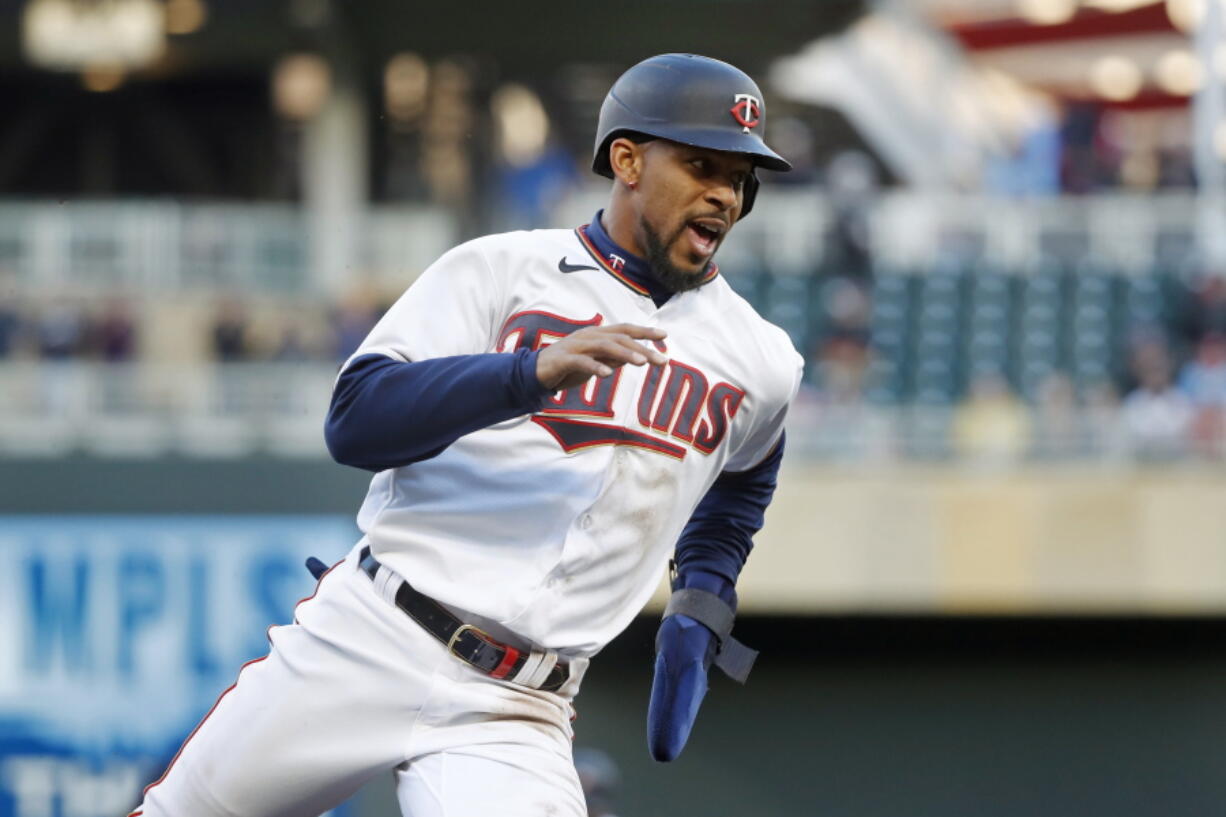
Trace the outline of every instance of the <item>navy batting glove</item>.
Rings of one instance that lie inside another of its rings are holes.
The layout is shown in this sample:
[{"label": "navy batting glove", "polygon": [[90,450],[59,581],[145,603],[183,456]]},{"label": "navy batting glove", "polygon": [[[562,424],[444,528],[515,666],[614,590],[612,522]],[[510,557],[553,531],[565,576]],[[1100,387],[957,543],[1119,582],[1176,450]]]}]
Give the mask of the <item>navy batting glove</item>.
[{"label": "navy batting glove", "polygon": [[[676,614],[663,619],[657,635],[657,651],[652,689],[648,713],[648,741],[650,754],[656,761],[669,762],[679,756],[687,741],[708,687],[707,675],[718,646],[714,635],[706,626],[683,614]],[[696,588],[715,593],[735,607],[735,593],[730,583],[715,574],[696,572],[678,579],[673,589]]]}]

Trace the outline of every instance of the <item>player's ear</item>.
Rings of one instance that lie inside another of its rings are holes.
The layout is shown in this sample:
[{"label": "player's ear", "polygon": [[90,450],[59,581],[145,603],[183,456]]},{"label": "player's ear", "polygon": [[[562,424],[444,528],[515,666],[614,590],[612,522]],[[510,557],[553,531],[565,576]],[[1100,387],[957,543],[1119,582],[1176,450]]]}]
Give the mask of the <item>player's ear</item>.
[{"label": "player's ear", "polygon": [[631,188],[636,187],[642,173],[643,157],[642,145],[636,143],[630,139],[622,137],[613,140],[609,147],[609,157],[611,168],[617,180]]}]

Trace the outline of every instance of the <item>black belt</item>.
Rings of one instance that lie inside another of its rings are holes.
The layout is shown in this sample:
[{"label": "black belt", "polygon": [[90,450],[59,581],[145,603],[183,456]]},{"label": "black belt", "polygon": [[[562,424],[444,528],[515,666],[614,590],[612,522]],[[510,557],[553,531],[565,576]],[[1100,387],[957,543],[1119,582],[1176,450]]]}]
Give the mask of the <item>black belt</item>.
[{"label": "black belt", "polygon": [[[546,691],[557,691],[569,678],[569,666],[560,662],[556,663],[540,683],[527,683],[515,680],[531,659],[540,662],[543,653],[526,652],[499,642],[475,626],[463,623],[437,602],[416,590],[402,578],[395,594],[395,604],[428,632],[447,647],[448,651],[472,666],[495,678],[509,680]],[[371,552],[369,547],[363,547],[359,565],[373,582],[381,565]]]}]

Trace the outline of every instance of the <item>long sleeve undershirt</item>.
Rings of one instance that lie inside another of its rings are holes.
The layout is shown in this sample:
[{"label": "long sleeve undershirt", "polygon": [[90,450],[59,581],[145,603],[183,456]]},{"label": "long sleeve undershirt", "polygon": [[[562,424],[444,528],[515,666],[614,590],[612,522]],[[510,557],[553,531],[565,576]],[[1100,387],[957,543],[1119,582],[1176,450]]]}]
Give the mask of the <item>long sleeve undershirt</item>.
[{"label": "long sleeve undershirt", "polygon": [[[700,502],[678,540],[675,559],[677,571],[682,580],[678,586],[697,586],[718,594],[731,604],[735,603],[732,591],[752,547],[752,537],[763,526],[765,512],[772,499],[783,454],[785,435],[781,434],[779,441],[769,455],[753,468],[739,472],[723,471]],[[717,577],[724,582],[705,581],[706,576]]]},{"label": "long sleeve undershirt", "polygon": [[472,354],[404,363],[375,353],[354,359],[337,380],[325,426],[325,440],[330,453],[337,462],[375,472],[429,459],[466,434],[540,409],[549,395],[536,378],[537,351],[520,350],[512,354]]}]

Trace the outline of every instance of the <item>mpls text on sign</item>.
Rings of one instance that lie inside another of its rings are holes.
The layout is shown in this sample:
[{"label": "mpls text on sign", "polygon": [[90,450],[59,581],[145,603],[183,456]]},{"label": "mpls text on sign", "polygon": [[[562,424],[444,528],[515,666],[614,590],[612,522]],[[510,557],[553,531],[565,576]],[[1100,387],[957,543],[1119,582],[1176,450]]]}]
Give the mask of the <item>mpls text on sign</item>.
[{"label": "mpls text on sign", "polygon": [[0,517],[0,619],[7,623],[0,647],[0,817],[101,817],[125,813],[136,801],[141,786],[160,771],[186,735],[246,661],[267,653],[266,628],[290,622],[295,601],[311,593],[314,582],[302,564],[309,554],[331,562],[343,557],[357,537],[347,517],[130,517],[92,516],[88,517]]}]

